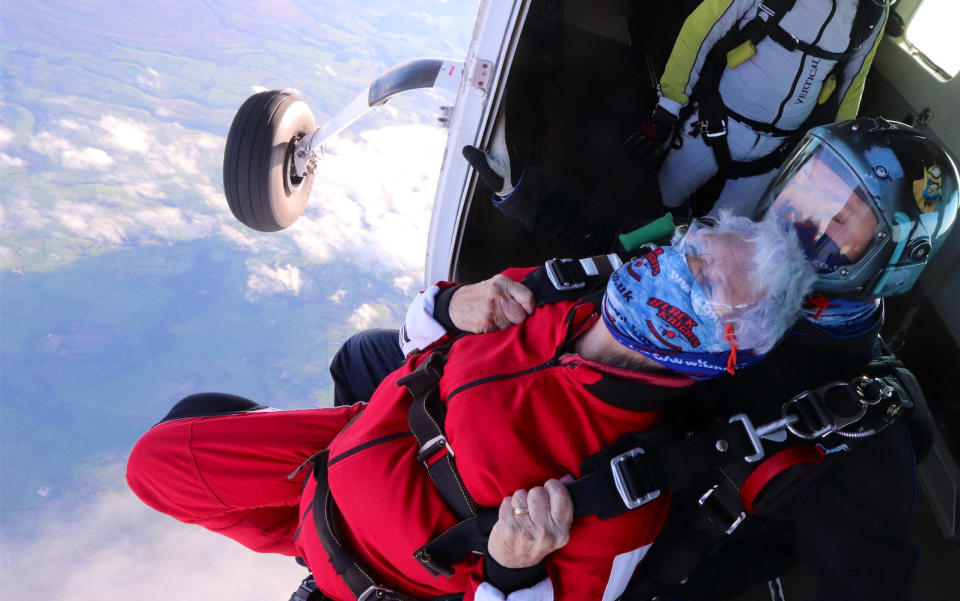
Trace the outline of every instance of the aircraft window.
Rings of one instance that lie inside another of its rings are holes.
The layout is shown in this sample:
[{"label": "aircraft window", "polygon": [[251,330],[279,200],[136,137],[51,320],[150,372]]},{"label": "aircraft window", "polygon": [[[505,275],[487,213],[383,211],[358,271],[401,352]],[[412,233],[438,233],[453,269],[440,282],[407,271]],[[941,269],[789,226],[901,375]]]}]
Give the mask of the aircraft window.
[{"label": "aircraft window", "polygon": [[906,29],[905,40],[918,51],[947,78],[953,78],[960,70],[960,38],[957,34],[957,25],[960,21],[960,4],[955,0],[923,0],[916,9]]}]

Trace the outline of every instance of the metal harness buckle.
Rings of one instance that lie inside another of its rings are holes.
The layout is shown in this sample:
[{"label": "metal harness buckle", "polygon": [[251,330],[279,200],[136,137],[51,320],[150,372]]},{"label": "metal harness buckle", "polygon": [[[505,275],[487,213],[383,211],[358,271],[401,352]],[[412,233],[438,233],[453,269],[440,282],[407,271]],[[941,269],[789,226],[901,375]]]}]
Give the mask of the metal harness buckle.
[{"label": "metal harness buckle", "polygon": [[659,489],[638,497],[631,497],[626,478],[621,470],[621,465],[626,461],[634,457],[646,453],[642,447],[637,447],[613,457],[610,461],[610,466],[616,489],[621,499],[627,508],[631,510],[636,508],[660,496],[660,491]]},{"label": "metal harness buckle", "polygon": [[446,453],[450,455],[451,458],[455,457],[454,451],[446,439],[444,435],[441,434],[427,441],[418,449],[417,458],[424,466],[430,468],[426,461],[441,449],[445,449]]},{"label": "metal harness buckle", "polygon": [[777,13],[771,9],[763,2],[761,2],[758,7],[758,10],[763,12],[767,14],[769,18],[773,18]]},{"label": "metal harness buckle", "polygon": [[[723,532],[726,536],[736,530],[746,517],[746,513],[742,510],[734,519],[727,529]],[[704,493],[698,500],[698,505],[703,506],[712,496],[717,489],[719,485],[714,485]],[[722,508],[722,504],[716,505]]]},{"label": "metal harness buckle", "polygon": [[396,592],[391,589],[378,585],[370,585],[357,599],[357,601],[372,601],[374,598],[379,600],[393,598]]},{"label": "metal harness buckle", "polygon": [[549,280],[556,289],[560,291],[581,289],[586,286],[586,273],[579,260],[566,258],[562,259],[557,258],[553,258],[544,263],[545,270]]},{"label": "metal harness buckle", "polygon": [[[787,429],[794,435],[806,440],[814,440],[822,438],[858,422],[866,415],[868,404],[858,387],[845,382],[833,382],[812,390],[805,391],[797,395],[785,403],[782,408],[782,413],[785,419],[789,409],[801,409],[801,403],[809,403],[809,411],[793,411],[798,414],[816,418],[820,422],[819,427],[807,432],[801,430],[796,422],[802,420],[798,419],[787,425]],[[827,395],[833,390],[844,390],[857,404],[857,409],[852,415],[841,415],[832,410],[826,400]]]},{"label": "metal harness buckle", "polygon": [[725,119],[720,120],[716,128],[711,121],[707,119],[703,119],[693,124],[694,128],[705,138],[710,139],[720,138],[727,135],[727,127]]},{"label": "metal harness buckle", "polygon": [[776,439],[775,435],[787,428],[794,422],[800,419],[795,416],[790,415],[758,427],[754,426],[751,419],[745,414],[742,413],[731,416],[728,421],[729,423],[740,422],[742,425],[753,448],[754,453],[743,458],[749,463],[754,463],[762,459],[765,455],[761,439],[766,438]]}]

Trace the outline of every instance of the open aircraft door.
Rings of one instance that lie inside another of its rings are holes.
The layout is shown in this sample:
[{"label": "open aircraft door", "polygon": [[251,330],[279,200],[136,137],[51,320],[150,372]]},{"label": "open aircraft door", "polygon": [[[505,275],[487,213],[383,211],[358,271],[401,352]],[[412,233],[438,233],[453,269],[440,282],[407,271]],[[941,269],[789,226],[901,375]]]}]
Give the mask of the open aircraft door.
[{"label": "open aircraft door", "polygon": [[464,75],[458,97],[449,122],[450,129],[438,182],[428,239],[425,273],[425,282],[458,279],[458,266],[466,219],[477,182],[477,176],[462,157],[461,150],[467,144],[482,147],[491,134],[494,118],[503,99],[504,86],[530,2],[526,0],[484,0],[479,9],[476,25],[464,65]]}]

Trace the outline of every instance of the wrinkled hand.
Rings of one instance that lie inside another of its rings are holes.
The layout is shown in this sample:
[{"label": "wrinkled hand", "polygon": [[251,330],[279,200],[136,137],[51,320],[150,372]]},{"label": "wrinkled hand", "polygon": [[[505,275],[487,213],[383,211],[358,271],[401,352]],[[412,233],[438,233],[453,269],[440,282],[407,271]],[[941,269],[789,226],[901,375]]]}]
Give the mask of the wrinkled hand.
[{"label": "wrinkled hand", "polygon": [[629,134],[620,147],[620,152],[633,159],[651,159],[672,139],[678,118],[667,110],[658,106],[649,118],[642,123],[639,128]]},{"label": "wrinkled hand", "polygon": [[[507,568],[522,568],[536,565],[552,552],[562,547],[568,542],[573,516],[573,504],[567,488],[557,480],[547,480],[543,487],[536,487],[529,490],[519,490],[503,500],[499,509],[499,518],[492,530],[488,542],[488,551],[496,562]],[[527,513],[515,515],[514,508],[527,509]]]},{"label": "wrinkled hand", "polygon": [[535,301],[533,293],[524,284],[513,281],[500,273],[487,280],[474,284],[462,286],[454,292],[449,307],[449,316],[454,325],[463,332],[482,333],[500,330],[513,325],[522,323],[535,309]]}]

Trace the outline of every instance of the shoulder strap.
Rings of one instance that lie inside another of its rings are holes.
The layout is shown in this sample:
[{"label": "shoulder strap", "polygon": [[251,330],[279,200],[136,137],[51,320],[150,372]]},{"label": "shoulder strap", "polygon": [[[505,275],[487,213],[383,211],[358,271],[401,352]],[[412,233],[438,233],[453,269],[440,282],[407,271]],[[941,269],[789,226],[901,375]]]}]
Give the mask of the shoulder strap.
[{"label": "shoulder strap", "polygon": [[622,258],[614,253],[580,259],[554,258],[546,261],[543,267],[535,270],[526,276],[522,283],[533,292],[537,305],[549,304],[566,300],[577,300],[587,293],[604,285],[611,274],[623,264]]},{"label": "shoulder strap", "polygon": [[857,11],[851,29],[849,52],[851,54],[861,47],[864,42],[873,34],[874,29],[882,24],[885,13],[888,9],[871,0],[861,0],[858,4]]}]

